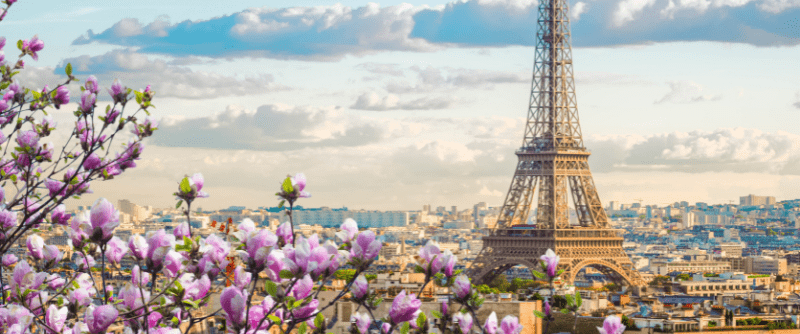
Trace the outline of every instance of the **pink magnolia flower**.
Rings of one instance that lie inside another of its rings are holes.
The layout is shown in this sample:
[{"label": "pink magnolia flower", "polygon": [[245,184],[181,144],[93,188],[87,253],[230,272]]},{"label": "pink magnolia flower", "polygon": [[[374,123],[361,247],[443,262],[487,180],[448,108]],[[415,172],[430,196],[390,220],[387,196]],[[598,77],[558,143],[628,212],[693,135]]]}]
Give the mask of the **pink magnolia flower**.
[{"label": "pink magnolia flower", "polygon": [[72,290],[68,293],[67,298],[70,304],[77,305],[84,307],[92,303],[93,298],[97,292],[94,286],[91,278],[88,274],[84,273],[80,273],[74,281],[78,284],[78,288]]},{"label": "pink magnolia flower", "polygon": [[622,334],[625,330],[626,326],[621,323],[621,318],[612,315],[605,318],[602,328],[598,327],[599,334]]},{"label": "pink magnolia flower", "polygon": [[44,253],[44,259],[51,265],[57,265],[63,257],[63,253],[59,250],[57,246],[53,245],[47,245],[43,247]]},{"label": "pink magnolia flower", "polygon": [[93,267],[97,264],[96,261],[92,255],[91,255],[86,254],[85,257],[83,253],[78,253],[78,263],[81,269],[85,270]]},{"label": "pink magnolia flower", "polygon": [[116,237],[112,237],[107,246],[105,253],[106,258],[113,264],[119,264],[122,258],[127,254],[129,250],[125,242],[120,239]]},{"label": "pink magnolia flower", "polygon": [[505,316],[500,324],[500,328],[503,334],[518,334],[522,331],[522,326],[519,322],[519,320],[517,317],[510,315]]},{"label": "pink magnolia flower", "polygon": [[83,92],[81,96],[81,100],[79,104],[79,109],[84,112],[87,113],[91,112],[94,108],[96,101],[96,95],[89,91],[87,90]]},{"label": "pink magnolia flower", "polygon": [[228,322],[236,328],[243,325],[245,319],[245,315],[247,296],[247,290],[242,291],[233,285],[223,290],[220,296],[220,304],[226,315]]},{"label": "pink magnolia flower", "polygon": [[13,254],[9,254],[11,253],[3,255],[2,260],[2,264],[7,267],[17,263],[20,260]]},{"label": "pink magnolia flower", "polygon": [[242,266],[237,266],[234,272],[234,285],[240,289],[245,289],[250,282],[252,278],[252,273],[246,272]]},{"label": "pink magnolia flower", "polygon": [[11,304],[0,310],[0,323],[8,327],[10,333],[16,330],[18,334],[22,334],[26,333],[34,319],[34,314],[24,307],[16,304]]},{"label": "pink magnolia flower", "polygon": [[389,313],[390,318],[393,324],[397,325],[403,322],[416,320],[421,306],[421,301],[416,298],[415,294],[406,294],[406,290],[402,290],[395,298],[392,303]]},{"label": "pink magnolia flower", "polygon": [[485,320],[484,329],[487,334],[496,334],[498,329],[498,321],[497,317],[496,312],[492,312],[489,317]]},{"label": "pink magnolia flower", "polygon": [[350,289],[353,295],[356,300],[361,300],[367,296],[369,292],[369,285],[364,275],[359,275],[353,283]]},{"label": "pink magnolia flower", "polygon": [[363,261],[369,261],[374,259],[379,253],[382,247],[382,243],[376,239],[374,232],[367,230],[358,234],[356,241],[352,246],[351,252],[354,257]]},{"label": "pink magnolia flower", "polygon": [[461,274],[457,276],[451,289],[458,299],[464,300],[465,298],[469,297],[472,291],[471,288],[471,284],[469,279],[465,274]]},{"label": "pink magnolia flower", "polygon": [[47,309],[45,320],[46,325],[57,333],[60,333],[64,327],[67,318],[68,310],[66,306],[59,308],[51,303]]},{"label": "pink magnolia flower", "polygon": [[110,202],[103,198],[101,198],[96,201],[91,210],[90,218],[92,229],[92,240],[105,243],[109,241],[113,235],[113,231],[119,224],[119,213]]},{"label": "pink magnolia flower", "polygon": [[129,239],[128,243],[128,247],[132,255],[136,258],[140,260],[145,258],[148,252],[148,243],[146,239],[140,235],[136,234],[137,235],[132,235]]},{"label": "pink magnolia flower", "polygon": [[60,106],[63,105],[68,104],[70,101],[70,93],[67,87],[65,86],[59,86],[56,90],[56,95],[54,99],[53,98],[55,108],[60,110]]},{"label": "pink magnolia flower", "polygon": [[48,277],[47,282],[48,286],[50,289],[57,290],[62,288],[66,282],[64,278],[63,278],[57,274],[52,274]]},{"label": "pink magnolia flower", "polygon": [[131,281],[132,285],[137,287],[142,286],[140,287],[145,287],[150,281],[151,274],[142,271],[138,265],[135,265],[132,270]]},{"label": "pink magnolia flower", "polygon": [[28,130],[22,132],[17,135],[16,141],[22,149],[33,149],[38,147],[39,136],[37,132],[32,130]]},{"label": "pink magnolia flower", "polygon": [[473,325],[473,319],[470,313],[457,312],[453,317],[454,321],[457,321],[459,328],[463,334],[469,334],[471,329]]},{"label": "pink magnolia flower", "polygon": [[165,257],[163,262],[165,273],[168,277],[175,277],[182,271],[184,258],[181,254],[173,250],[170,250]]},{"label": "pink magnolia flower", "polygon": [[60,204],[55,207],[51,213],[51,219],[53,224],[62,225],[66,226],[71,218],[70,214],[66,213],[66,208],[64,204]]},{"label": "pink magnolia flower", "polygon": [[358,232],[358,226],[355,220],[351,219],[352,218],[347,218],[340,227],[340,231],[336,232],[336,236],[344,243],[348,243],[353,240],[353,239]]},{"label": "pink magnolia flower", "polygon": [[268,256],[271,250],[278,243],[278,237],[271,232],[265,229],[251,232],[246,238],[245,252],[243,254],[246,258],[246,262],[250,268],[257,271],[261,271],[265,268]]},{"label": "pink magnolia flower", "polygon": [[107,91],[112,98],[115,103],[124,103],[126,100],[127,90],[118,79],[115,79],[111,86]]},{"label": "pink magnolia flower", "polygon": [[[189,178],[190,184],[195,191],[197,195],[195,196],[198,198],[206,198],[210,196],[206,193],[202,191],[204,183],[204,179],[201,173],[196,173]],[[145,120],[145,124],[150,128],[157,128],[158,122],[152,119],[148,118]]]},{"label": "pink magnolia flower", "polygon": [[358,313],[358,312],[351,316],[351,323],[355,320],[355,325],[360,334],[368,334],[368,331],[371,324],[372,320],[368,313]]},{"label": "pink magnolia flower", "polygon": [[73,247],[82,247],[86,241],[88,241],[91,228],[89,221],[88,211],[85,211],[75,216],[71,221],[70,225],[70,229],[68,231],[71,241]]},{"label": "pink magnolia flower", "polygon": [[304,173],[297,173],[295,176],[291,178],[292,185],[298,197],[303,198],[307,198],[311,196],[309,193],[304,191],[306,184],[306,179]]},{"label": "pink magnolia flower", "polygon": [[552,315],[551,306],[549,302],[547,301],[545,301],[544,304],[544,314],[548,317],[550,317]]},{"label": "pink magnolia flower", "polygon": [[305,275],[302,279],[297,280],[295,284],[292,288],[289,294],[295,298],[295,300],[299,300],[303,299],[307,297],[312,294],[313,288],[314,283],[309,275]]},{"label": "pink magnolia flower", "polygon": [[84,162],[82,166],[87,170],[93,170],[98,168],[102,165],[102,161],[98,155],[94,152],[88,156]]},{"label": "pink magnolia flower", "polygon": [[103,305],[96,308],[92,305],[88,307],[85,316],[85,321],[90,333],[95,334],[105,333],[107,329],[116,319],[119,314],[113,305]]},{"label": "pink magnolia flower", "polygon": [[189,225],[187,222],[183,222],[175,227],[173,231],[173,234],[176,238],[176,240],[181,240],[185,237],[191,237],[189,230]]},{"label": "pink magnolia flower", "polygon": [[447,250],[441,255],[443,266],[443,271],[446,277],[453,277],[455,265],[457,261],[457,257],[451,251]]},{"label": "pink magnolia flower", "polygon": [[[207,275],[203,275],[200,279],[196,279],[189,284],[184,284],[185,292],[184,297],[193,300],[199,300],[207,296],[211,286],[211,282]],[[193,277],[193,274],[188,276]]]},{"label": "pink magnolia flower", "polygon": [[34,60],[38,60],[38,56],[37,52],[43,49],[44,45],[44,42],[38,39],[38,35],[35,36],[29,40],[24,40],[22,44],[22,48],[23,52],[30,55]]},{"label": "pink magnolia flower", "polygon": [[419,255],[423,262],[423,267],[427,276],[432,276],[440,272],[444,265],[441,252],[438,244],[432,241],[428,241],[428,243],[419,250]]},{"label": "pink magnolia flower", "polygon": [[175,239],[174,235],[168,234],[163,229],[153,232],[148,232],[147,237],[148,241],[147,260],[147,267],[157,271],[161,269],[165,258],[169,251],[173,249],[175,245]]},{"label": "pink magnolia flower", "polygon": [[292,316],[296,319],[300,319],[310,317],[316,313],[319,306],[319,301],[316,299],[312,299],[308,304],[299,307],[292,310]]},{"label": "pink magnolia flower", "polygon": [[202,253],[215,263],[220,264],[225,261],[230,252],[231,248],[230,244],[215,234],[213,234],[208,236],[205,240],[201,240],[201,246],[199,250]]},{"label": "pink magnolia flower", "polygon": [[284,244],[292,244],[294,239],[292,233],[292,228],[291,223],[287,221],[278,226],[278,227],[275,233],[282,240]]},{"label": "pink magnolia flower", "polygon": [[285,255],[283,251],[279,250],[274,250],[269,253],[267,258],[266,265],[266,271],[268,276],[270,280],[278,282],[281,281],[280,274],[282,270],[286,269],[285,262]]},{"label": "pink magnolia flower", "polygon": [[557,273],[556,269],[560,260],[560,258],[552,249],[548,249],[545,254],[540,257],[541,261],[543,261],[543,266],[546,266],[546,271],[547,275],[551,278],[555,277]]},{"label": "pink magnolia flower", "polygon": [[33,234],[27,238],[26,244],[28,251],[34,259],[38,260],[44,258],[44,241],[39,235]]},{"label": "pink magnolia flower", "polygon": [[121,112],[117,107],[110,109],[106,112],[105,119],[105,123],[107,124],[111,124],[115,123],[117,118],[121,113]]},{"label": "pink magnolia flower", "polygon": [[17,225],[17,221],[18,215],[14,212],[9,211],[5,209],[0,209],[0,226],[5,229],[7,229]]},{"label": "pink magnolia flower", "polygon": [[90,75],[86,80],[84,86],[85,90],[95,94],[99,93],[98,81],[96,77],[94,75]]}]

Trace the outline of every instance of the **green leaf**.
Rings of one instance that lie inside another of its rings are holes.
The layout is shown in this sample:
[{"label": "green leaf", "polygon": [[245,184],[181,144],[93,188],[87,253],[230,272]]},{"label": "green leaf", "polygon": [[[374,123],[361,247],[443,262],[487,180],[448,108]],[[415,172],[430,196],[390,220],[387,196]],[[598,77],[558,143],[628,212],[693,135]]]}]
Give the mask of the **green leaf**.
[{"label": "green leaf", "polygon": [[298,329],[298,333],[301,334],[305,334],[308,328],[308,326],[306,322],[302,322],[299,326]]},{"label": "green leaf", "polygon": [[290,177],[287,177],[284,181],[282,185],[282,189],[284,192],[285,193],[290,194],[288,193],[293,193],[294,191]]},{"label": "green leaf", "polygon": [[569,306],[573,305],[573,296],[569,294],[565,294],[565,298],[567,302],[568,307]]},{"label": "green leaf", "polygon": [[65,68],[65,73],[68,75],[66,76],[71,76],[73,68],[72,67],[71,63],[68,63]]},{"label": "green leaf", "polygon": [[23,42],[22,40],[18,40],[17,45],[18,49],[21,51],[23,51]]},{"label": "green leaf", "polygon": [[181,192],[186,193],[191,193],[192,189],[188,177],[184,177],[180,184],[179,188]]},{"label": "green leaf", "polygon": [[295,301],[292,305],[292,308],[297,308],[301,306],[302,306],[302,305],[304,301],[303,299]]},{"label": "green leaf", "polygon": [[582,303],[582,297],[580,293],[576,291],[575,295],[576,305],[577,307],[581,307]]},{"label": "green leaf", "polygon": [[273,282],[269,280],[268,279],[265,283],[265,289],[268,294],[273,297],[276,297],[278,288],[276,283]]},{"label": "green leaf", "polygon": [[281,200],[279,203],[278,209],[279,208],[283,208],[285,203],[285,200]]},{"label": "green leaf", "polygon": [[424,312],[421,312],[418,317],[416,321],[417,327],[420,328],[424,328],[425,325],[427,320]]},{"label": "green leaf", "polygon": [[537,318],[541,318],[542,319],[546,318],[546,316],[543,312],[535,310],[534,309],[534,314]]},{"label": "green leaf", "polygon": [[564,271],[564,269],[561,269],[556,272],[556,276],[560,276]]},{"label": "green leaf", "polygon": [[432,310],[431,312],[432,316],[439,319],[443,318],[443,315],[440,311],[436,310]]},{"label": "green leaf", "polygon": [[318,313],[314,321],[315,327],[320,328],[324,325],[325,316],[321,313]]},{"label": "green leaf", "polygon": [[175,207],[176,209],[180,207],[182,205],[183,201],[184,200],[179,200],[176,205]]},{"label": "green leaf", "polygon": [[279,274],[281,279],[289,279],[294,278],[294,275],[291,271],[287,270],[283,269],[285,270],[281,270]]},{"label": "green leaf", "polygon": [[274,315],[271,314],[266,317],[274,324],[276,324],[281,323],[281,319],[278,317]]},{"label": "green leaf", "polygon": [[535,270],[531,270],[532,274],[536,277],[540,279],[542,279],[546,276],[544,274],[540,272]]},{"label": "green leaf", "polygon": [[560,312],[564,314],[568,314],[570,311],[567,309],[561,309]]},{"label": "green leaf", "polygon": [[400,333],[403,334],[408,334],[410,330],[410,326],[409,322],[404,322],[402,326],[401,324],[400,331]]}]

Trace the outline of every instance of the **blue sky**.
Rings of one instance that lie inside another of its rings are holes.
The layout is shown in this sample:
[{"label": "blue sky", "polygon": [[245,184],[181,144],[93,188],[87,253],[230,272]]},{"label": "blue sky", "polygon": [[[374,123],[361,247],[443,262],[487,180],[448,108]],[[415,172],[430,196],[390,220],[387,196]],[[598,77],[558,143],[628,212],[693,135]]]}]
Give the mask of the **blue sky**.
[{"label": "blue sky", "polygon": [[[297,171],[306,172],[313,196],[306,205],[378,209],[415,209],[424,204],[466,207],[480,201],[500,206],[510,182],[522,133],[531,78],[537,2],[526,0],[476,0],[452,2],[406,2],[239,1],[231,3],[192,1],[140,1],[119,6],[105,1],[22,1],[15,4],[2,26],[2,34],[11,41],[37,35],[46,42],[38,62],[29,62],[21,83],[32,88],[61,79],[64,65],[71,62],[80,78],[94,73],[106,86],[116,77],[135,89],[151,83],[157,92],[156,115],[162,121],[159,133],[150,140],[139,168],[116,180],[95,185],[96,195],[165,207],[172,201],[173,187],[184,173],[203,172],[211,198],[200,206],[211,209],[233,205],[262,206],[275,204],[271,194],[282,176]],[[661,204],[682,200],[721,203],[751,193],[787,199],[800,197],[800,78],[800,25],[798,0],[570,0],[573,52],[580,117],[587,147],[593,152],[590,163],[602,200]],[[68,110],[56,115],[68,123]],[[75,204],[91,204],[92,197]]]}]

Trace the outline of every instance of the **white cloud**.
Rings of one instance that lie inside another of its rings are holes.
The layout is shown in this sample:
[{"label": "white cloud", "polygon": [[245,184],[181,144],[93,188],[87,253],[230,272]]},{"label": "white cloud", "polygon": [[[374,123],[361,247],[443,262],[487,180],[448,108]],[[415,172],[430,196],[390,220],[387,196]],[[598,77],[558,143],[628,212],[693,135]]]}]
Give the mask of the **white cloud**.
[{"label": "white cloud", "polygon": [[765,0],[757,6],[760,10],[775,14],[780,13],[788,9],[793,8],[800,7],[800,0]]},{"label": "white cloud", "polygon": [[530,81],[529,74],[525,73],[471,69],[457,68],[440,68],[429,66],[423,68],[418,66],[413,66],[409,69],[416,74],[416,83],[411,83],[405,80],[388,82],[385,89],[391,93],[410,93],[414,92],[423,93],[427,93],[436,90],[444,90],[456,88],[475,88],[492,89],[496,84],[513,83],[526,83]]},{"label": "white cloud", "polygon": [[353,109],[378,111],[397,110],[421,110],[444,109],[448,108],[455,100],[451,97],[446,96],[432,97],[424,97],[405,102],[401,102],[399,97],[393,94],[389,94],[382,97],[372,91],[359,96],[357,101],[349,107]]},{"label": "white cloud", "polygon": [[182,62],[169,62],[159,59],[152,59],[146,55],[138,53],[132,50],[115,50],[99,56],[90,56],[86,55],[63,60],[55,72],[63,73],[63,68],[67,63],[71,63],[76,74],[92,74],[97,76],[100,80],[108,83],[117,78],[130,87],[138,89],[152,83],[152,88],[162,97],[169,96],[190,99],[216,98],[222,96],[241,96],[289,89],[284,86],[275,83],[272,75],[268,74],[249,75],[242,78],[211,72],[195,71],[187,67],[176,65]]},{"label": "white cloud", "polygon": [[570,9],[570,19],[573,21],[577,21],[579,20],[581,15],[587,11],[587,5],[585,2],[579,1],[571,8]]},{"label": "white cloud", "polygon": [[503,193],[495,189],[490,190],[487,186],[483,186],[479,193],[480,195],[487,196],[500,197],[504,195]]},{"label": "white cloud", "polygon": [[630,21],[634,20],[636,15],[647,7],[649,7],[655,4],[655,0],[624,0],[619,2],[616,10],[613,15],[612,22],[615,26],[619,27]]},{"label": "white cloud", "polygon": [[689,81],[673,81],[668,83],[670,87],[670,92],[654,103],[659,104],[667,102],[676,103],[686,103],[710,101],[717,101],[723,97],[719,94],[709,94],[705,93],[705,88],[699,84]]},{"label": "white cloud", "polygon": [[775,133],[766,133],[756,129],[735,128],[710,131],[676,132],[645,137],[639,136],[589,137],[586,146],[592,150],[593,154],[603,158],[599,160],[592,159],[591,167],[603,172],[616,171],[632,171],[646,169],[657,166],[668,171],[695,173],[708,172],[737,172],[741,173],[752,172],[778,174],[800,175],[800,135],[779,131]]}]

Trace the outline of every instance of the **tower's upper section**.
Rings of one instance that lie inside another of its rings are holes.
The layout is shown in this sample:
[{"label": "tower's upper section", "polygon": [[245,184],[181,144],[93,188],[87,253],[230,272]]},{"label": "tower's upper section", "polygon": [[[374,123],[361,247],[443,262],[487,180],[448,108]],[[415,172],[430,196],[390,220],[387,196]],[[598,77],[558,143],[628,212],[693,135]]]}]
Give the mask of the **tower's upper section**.
[{"label": "tower's upper section", "polygon": [[540,2],[532,85],[527,123],[521,151],[546,152],[557,150],[584,150],[578,115],[572,64],[571,39],[568,2],[564,0],[548,0]]}]

